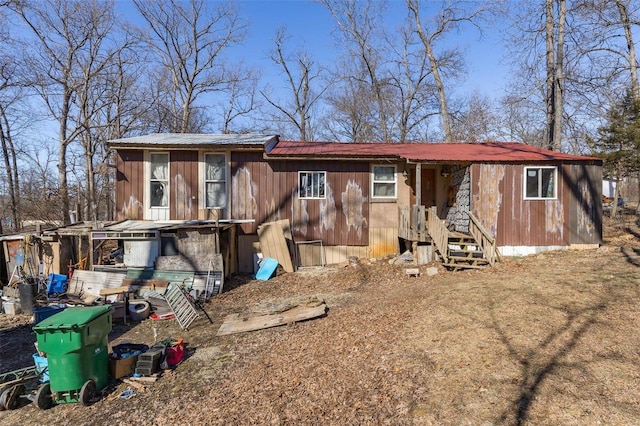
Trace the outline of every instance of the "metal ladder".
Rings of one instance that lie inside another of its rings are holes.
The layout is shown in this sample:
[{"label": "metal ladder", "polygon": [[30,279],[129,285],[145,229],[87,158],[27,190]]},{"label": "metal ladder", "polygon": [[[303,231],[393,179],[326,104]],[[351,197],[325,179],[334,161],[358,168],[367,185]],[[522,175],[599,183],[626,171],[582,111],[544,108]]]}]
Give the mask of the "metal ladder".
[{"label": "metal ladder", "polygon": [[189,298],[182,286],[173,284],[169,287],[164,296],[167,302],[173,311],[179,324],[184,331],[192,324],[192,322],[200,316],[194,304]]}]

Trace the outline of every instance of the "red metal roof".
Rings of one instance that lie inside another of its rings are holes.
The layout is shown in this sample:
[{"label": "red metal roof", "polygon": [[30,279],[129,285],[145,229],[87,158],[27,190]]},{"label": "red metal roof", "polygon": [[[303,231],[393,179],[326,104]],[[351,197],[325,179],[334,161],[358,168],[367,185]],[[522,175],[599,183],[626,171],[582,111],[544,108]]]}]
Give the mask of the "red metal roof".
[{"label": "red metal roof", "polygon": [[334,158],[373,157],[396,157],[411,161],[434,162],[456,161],[467,162],[520,162],[543,161],[579,161],[602,162],[600,158],[567,154],[513,142],[463,143],[365,143],[321,142],[279,141],[267,153],[268,157],[330,157]]}]

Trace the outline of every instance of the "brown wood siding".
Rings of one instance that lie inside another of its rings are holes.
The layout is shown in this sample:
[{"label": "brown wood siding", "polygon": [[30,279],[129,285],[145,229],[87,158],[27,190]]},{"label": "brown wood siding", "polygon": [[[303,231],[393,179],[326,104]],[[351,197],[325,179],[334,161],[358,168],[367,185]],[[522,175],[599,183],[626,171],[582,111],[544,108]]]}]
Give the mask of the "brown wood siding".
[{"label": "brown wood siding", "polygon": [[[328,245],[368,245],[369,233],[369,163],[304,161],[264,161],[261,153],[233,153],[231,170],[232,184],[231,219],[254,219],[255,222],[242,225],[243,233],[254,234],[261,223],[283,219],[290,219],[295,240],[302,241],[321,240]],[[327,171],[326,198],[321,200],[310,199],[302,200],[297,198],[298,178],[298,171]]]},{"label": "brown wood siding", "polygon": [[491,234],[495,237],[499,246],[569,246],[570,224],[569,216],[571,200],[565,182],[568,177],[563,166],[558,166],[557,198],[553,200],[524,200],[524,164],[474,164],[471,171],[472,187],[471,208]]},{"label": "brown wood siding", "polygon": [[139,220],[143,219],[144,213],[144,162],[143,151],[139,150],[126,150],[117,152],[116,187],[116,220],[121,220],[128,219]]},{"label": "brown wood siding", "polygon": [[571,206],[569,210],[569,225],[570,231],[569,240],[570,244],[602,244],[602,204],[601,200],[602,190],[602,170],[600,166],[575,164],[564,166],[565,172],[570,178],[565,181],[566,191],[571,202]]},{"label": "brown wood siding", "polygon": [[169,156],[170,160],[170,218],[174,220],[194,220],[198,219],[198,176],[199,170],[198,155],[198,151],[171,151]]}]

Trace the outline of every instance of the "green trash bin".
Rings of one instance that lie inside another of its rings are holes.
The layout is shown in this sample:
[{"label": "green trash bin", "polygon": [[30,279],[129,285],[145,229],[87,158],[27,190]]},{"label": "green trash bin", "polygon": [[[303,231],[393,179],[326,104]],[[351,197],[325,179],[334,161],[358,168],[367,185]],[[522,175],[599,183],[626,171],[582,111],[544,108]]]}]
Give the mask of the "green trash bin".
[{"label": "green trash bin", "polygon": [[39,387],[34,401],[39,408],[47,408],[53,403],[79,402],[86,406],[96,393],[108,384],[108,334],[112,328],[111,306],[95,306],[93,307],[78,307],[68,308],[41,321],[32,329],[36,334],[39,351],[44,352],[47,357],[50,382]]}]

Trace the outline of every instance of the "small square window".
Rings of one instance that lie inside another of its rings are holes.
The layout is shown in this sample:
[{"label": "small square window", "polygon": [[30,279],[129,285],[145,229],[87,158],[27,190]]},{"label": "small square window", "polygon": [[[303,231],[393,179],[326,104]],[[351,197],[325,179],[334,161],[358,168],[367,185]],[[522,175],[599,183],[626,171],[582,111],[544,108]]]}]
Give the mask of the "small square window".
[{"label": "small square window", "polygon": [[304,171],[299,173],[299,199],[325,199],[325,190],[326,172],[320,172]]},{"label": "small square window", "polygon": [[556,199],[557,171],[557,167],[525,167],[525,199]]},{"label": "small square window", "polygon": [[380,165],[374,165],[372,168],[372,198],[396,198],[397,185],[396,176],[396,166]]}]

